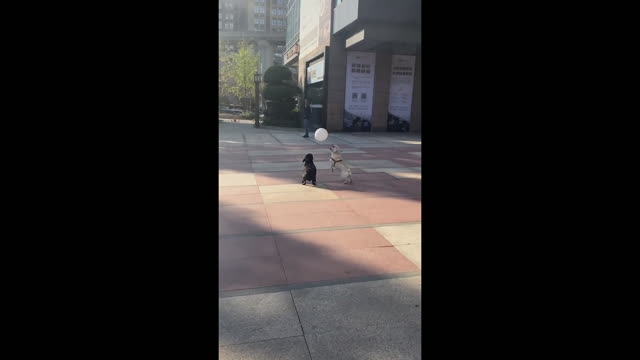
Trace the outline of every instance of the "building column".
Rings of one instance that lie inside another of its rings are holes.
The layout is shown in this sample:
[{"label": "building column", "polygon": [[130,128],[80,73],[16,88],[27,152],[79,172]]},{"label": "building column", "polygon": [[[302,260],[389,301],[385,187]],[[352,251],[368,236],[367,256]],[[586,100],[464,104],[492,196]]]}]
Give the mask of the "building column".
[{"label": "building column", "polygon": [[275,48],[275,45],[268,41],[264,40],[257,40],[257,48],[260,58],[260,63],[262,66],[262,73],[264,73],[267,69],[273,65]]},{"label": "building column", "polygon": [[410,132],[421,132],[422,119],[421,112],[421,92],[422,68],[421,70],[422,63],[422,59],[421,46],[418,46],[418,50],[416,56],[414,76],[414,86],[412,100],[411,118],[410,127]]},{"label": "building column", "polygon": [[329,50],[328,62],[327,72],[325,75],[327,79],[327,89],[326,106],[327,121],[326,125],[328,131],[342,131],[343,127],[343,123],[345,100],[346,68],[346,64],[347,58],[344,40],[339,37],[333,37],[331,40],[332,44]]},{"label": "building column", "polygon": [[391,51],[384,49],[380,49],[376,51],[375,69],[374,80],[372,115],[372,131],[387,131],[389,95],[390,88],[391,58]]}]

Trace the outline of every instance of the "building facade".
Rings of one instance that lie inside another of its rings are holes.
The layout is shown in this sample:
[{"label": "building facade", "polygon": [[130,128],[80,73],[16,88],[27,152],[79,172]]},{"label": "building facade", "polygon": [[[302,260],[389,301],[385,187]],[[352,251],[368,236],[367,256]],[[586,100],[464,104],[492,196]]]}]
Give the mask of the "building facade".
[{"label": "building facade", "polygon": [[293,24],[296,2],[299,8],[297,39],[293,28],[287,30],[287,50],[284,63],[298,67],[298,82],[304,89],[305,97],[311,100],[320,125],[331,131],[421,131],[421,2],[417,0],[290,0],[288,4],[289,23]]},{"label": "building facade", "polygon": [[283,63],[293,72],[293,79],[298,79],[298,65],[299,43],[300,13],[300,0],[288,0],[287,7],[287,18],[286,41]]},{"label": "building facade", "polygon": [[286,0],[220,0],[219,5],[219,51],[222,53],[230,51],[235,51],[239,42],[246,41],[254,44],[260,57],[260,69],[256,69],[262,73],[275,64],[282,65],[285,51],[285,36],[287,28],[287,7]]}]

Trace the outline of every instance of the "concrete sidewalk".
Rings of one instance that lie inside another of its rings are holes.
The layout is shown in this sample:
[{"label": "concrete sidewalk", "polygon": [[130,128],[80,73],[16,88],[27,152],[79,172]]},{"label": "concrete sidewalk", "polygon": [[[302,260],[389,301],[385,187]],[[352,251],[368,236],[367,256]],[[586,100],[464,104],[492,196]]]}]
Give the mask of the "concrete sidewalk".
[{"label": "concrete sidewalk", "polygon": [[[225,359],[420,359],[421,215],[421,139],[413,134],[364,134],[332,133],[324,143],[302,137],[298,130],[254,128],[251,123],[225,123],[220,123],[219,156],[219,356]],[[353,184],[343,184],[338,172],[330,172],[328,146],[332,144],[339,144],[353,171]],[[306,153],[312,153],[318,171],[316,187],[301,185],[302,159]]]}]

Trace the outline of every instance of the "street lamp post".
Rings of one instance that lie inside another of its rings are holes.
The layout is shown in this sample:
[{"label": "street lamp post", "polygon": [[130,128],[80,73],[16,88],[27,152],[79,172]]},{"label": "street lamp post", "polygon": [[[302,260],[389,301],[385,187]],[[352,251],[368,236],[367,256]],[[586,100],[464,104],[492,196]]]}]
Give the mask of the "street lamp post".
[{"label": "street lamp post", "polygon": [[259,128],[260,127],[259,122],[259,85],[261,81],[261,74],[257,71],[254,75],[255,89],[255,102],[256,106],[255,117],[255,128]]}]

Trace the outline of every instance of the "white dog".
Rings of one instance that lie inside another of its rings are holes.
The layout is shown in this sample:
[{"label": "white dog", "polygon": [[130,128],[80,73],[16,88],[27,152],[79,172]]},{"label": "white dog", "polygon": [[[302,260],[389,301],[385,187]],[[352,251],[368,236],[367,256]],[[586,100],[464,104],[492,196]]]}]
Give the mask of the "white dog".
[{"label": "white dog", "polygon": [[331,153],[330,158],[330,165],[332,173],[335,168],[341,171],[341,178],[345,179],[345,184],[352,183],[352,176],[351,171],[349,166],[343,159],[341,149],[335,144],[329,147]]}]

